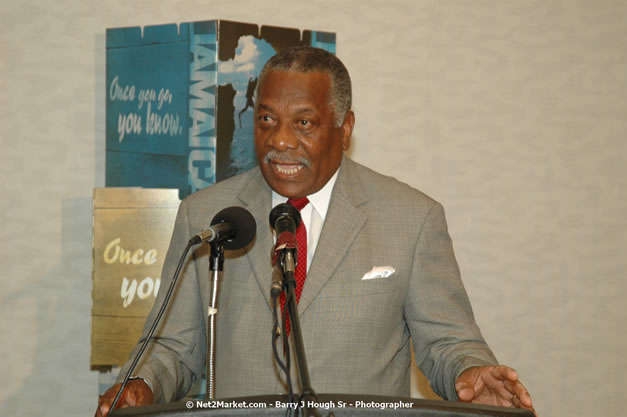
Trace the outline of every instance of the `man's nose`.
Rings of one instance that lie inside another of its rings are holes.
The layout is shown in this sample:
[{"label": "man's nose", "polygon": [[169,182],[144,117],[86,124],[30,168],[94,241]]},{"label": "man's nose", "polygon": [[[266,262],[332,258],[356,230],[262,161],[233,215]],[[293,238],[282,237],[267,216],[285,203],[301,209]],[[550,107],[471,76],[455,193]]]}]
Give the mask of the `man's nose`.
[{"label": "man's nose", "polygon": [[294,149],[298,148],[298,139],[297,137],[290,127],[283,123],[277,125],[275,130],[268,140],[268,144],[275,149],[280,151],[284,151],[288,149]]}]

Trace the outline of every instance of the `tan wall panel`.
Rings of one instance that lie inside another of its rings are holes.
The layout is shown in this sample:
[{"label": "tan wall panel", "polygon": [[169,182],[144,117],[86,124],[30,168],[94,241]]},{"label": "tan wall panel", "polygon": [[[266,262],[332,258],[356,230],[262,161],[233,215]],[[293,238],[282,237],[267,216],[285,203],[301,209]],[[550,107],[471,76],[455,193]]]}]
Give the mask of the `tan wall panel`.
[{"label": "tan wall panel", "polygon": [[92,324],[91,351],[91,367],[121,365],[128,357],[129,352],[139,339],[145,318],[152,307],[161,281],[161,271],[169,243],[179,203],[177,190],[105,188],[96,188],[94,192]]},{"label": "tan wall panel", "polygon": [[94,316],[92,319],[92,341],[91,364],[92,368],[103,368],[114,365],[120,365],[128,360],[130,352],[135,346],[144,326],[145,321],[145,317],[120,317]]}]

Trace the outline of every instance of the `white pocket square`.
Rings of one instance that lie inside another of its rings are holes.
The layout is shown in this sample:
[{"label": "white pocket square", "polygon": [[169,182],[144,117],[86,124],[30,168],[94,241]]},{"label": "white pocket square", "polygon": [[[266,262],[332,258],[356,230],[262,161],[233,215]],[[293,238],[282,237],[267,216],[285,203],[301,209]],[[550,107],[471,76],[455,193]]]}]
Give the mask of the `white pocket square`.
[{"label": "white pocket square", "polygon": [[373,266],[373,268],[365,274],[361,279],[364,280],[384,278],[388,278],[395,273],[395,269],[390,266]]}]

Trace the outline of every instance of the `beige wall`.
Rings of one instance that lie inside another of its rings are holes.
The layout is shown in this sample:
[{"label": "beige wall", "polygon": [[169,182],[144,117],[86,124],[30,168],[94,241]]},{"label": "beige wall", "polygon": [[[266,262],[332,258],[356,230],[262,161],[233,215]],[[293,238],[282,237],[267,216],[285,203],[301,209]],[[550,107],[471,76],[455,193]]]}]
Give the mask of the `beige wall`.
[{"label": "beige wall", "polygon": [[338,32],[338,53],[353,75],[357,121],[351,154],[355,159],[421,189],[444,203],[464,279],[483,332],[500,360],[517,368],[533,395],[542,416],[619,415],[627,366],[626,303],[627,237],[627,48],[627,3],[620,1],[515,0],[447,1],[424,0],[348,1],[222,1],[36,1],[4,2],[0,32],[1,150],[0,257],[2,264],[0,300],[0,415],[36,416],[55,408],[54,415],[83,416],[93,413],[98,376],[89,370],[91,263],[91,188],[104,185],[104,28],[219,18]]}]

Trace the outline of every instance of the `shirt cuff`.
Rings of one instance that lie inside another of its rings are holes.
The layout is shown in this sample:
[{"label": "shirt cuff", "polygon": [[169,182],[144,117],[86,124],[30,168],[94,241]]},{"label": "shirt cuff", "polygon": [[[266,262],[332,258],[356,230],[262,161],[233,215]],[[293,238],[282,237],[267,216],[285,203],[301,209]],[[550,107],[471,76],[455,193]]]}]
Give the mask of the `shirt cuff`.
[{"label": "shirt cuff", "polygon": [[131,380],[137,380],[137,379],[141,380],[148,385],[148,386],[153,394],[154,394],[153,386],[149,380],[143,377],[137,376],[133,376],[129,378],[129,382]]}]

